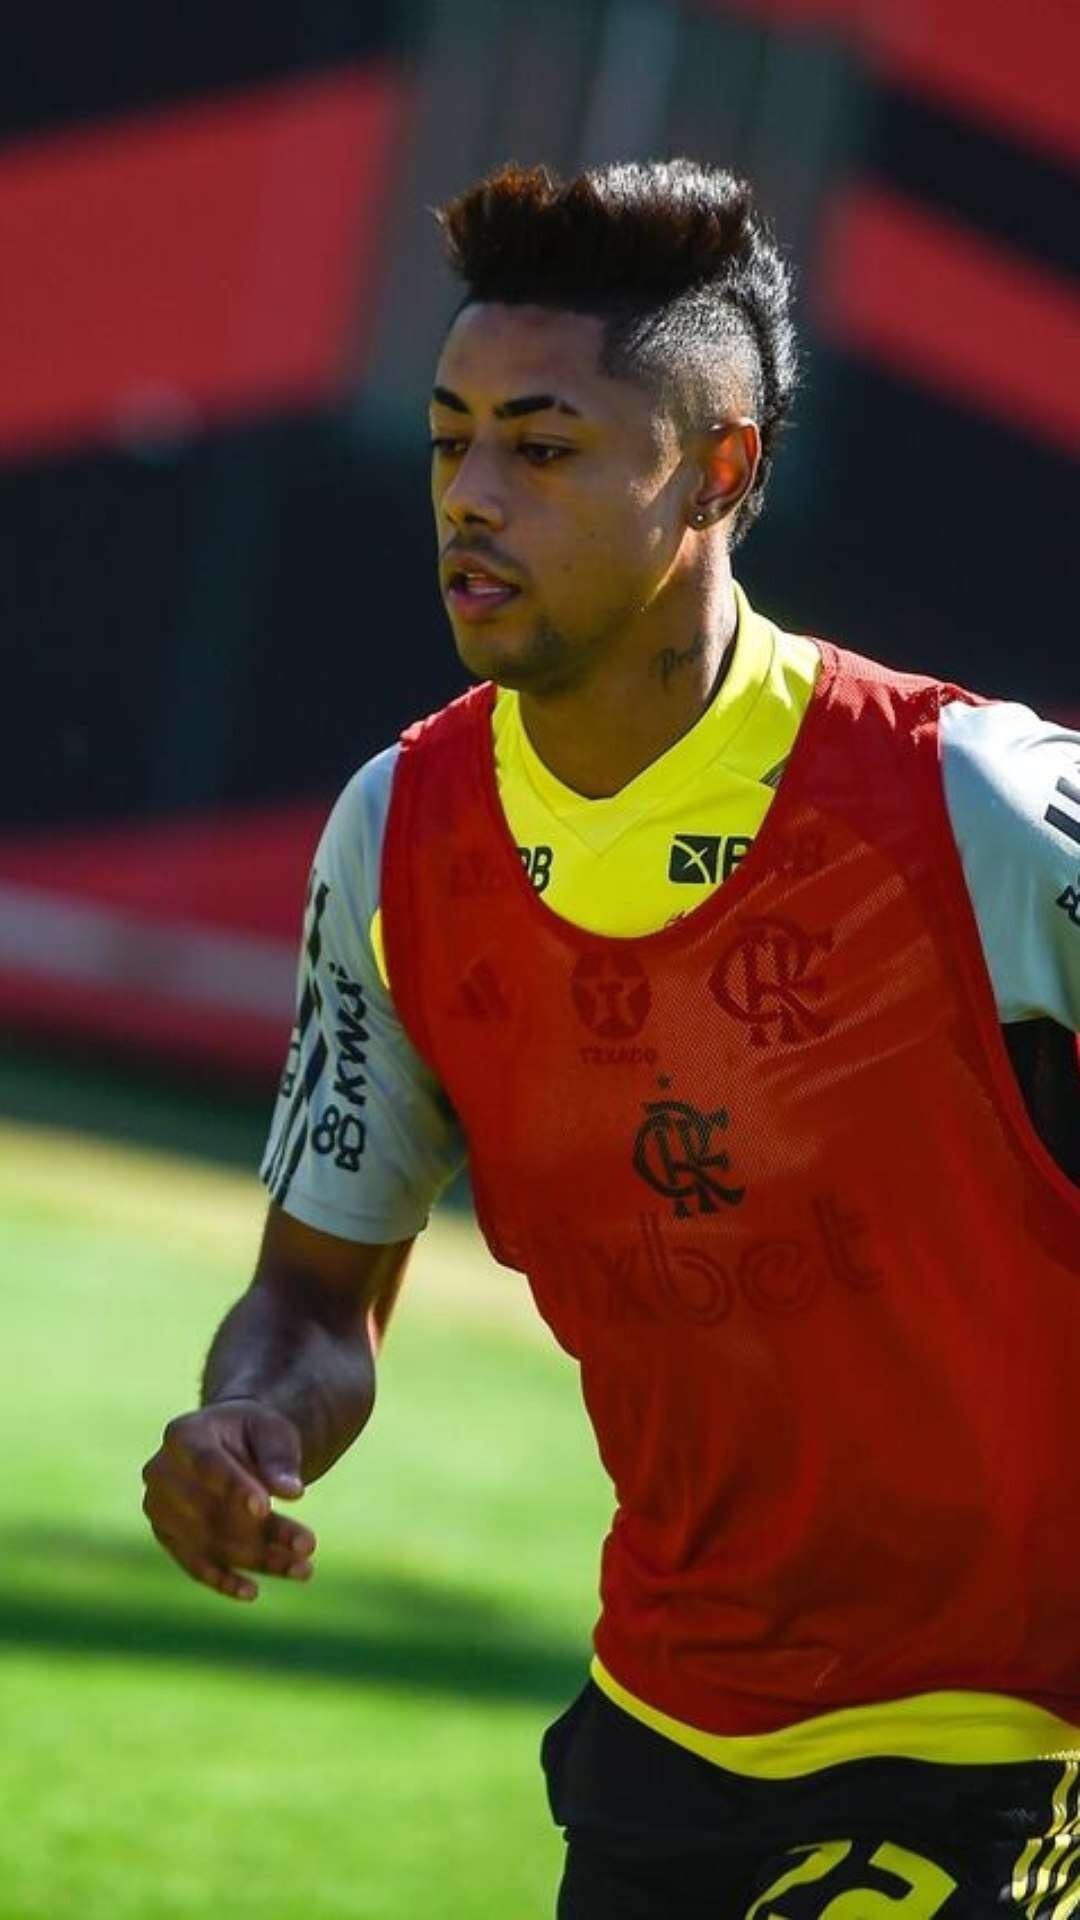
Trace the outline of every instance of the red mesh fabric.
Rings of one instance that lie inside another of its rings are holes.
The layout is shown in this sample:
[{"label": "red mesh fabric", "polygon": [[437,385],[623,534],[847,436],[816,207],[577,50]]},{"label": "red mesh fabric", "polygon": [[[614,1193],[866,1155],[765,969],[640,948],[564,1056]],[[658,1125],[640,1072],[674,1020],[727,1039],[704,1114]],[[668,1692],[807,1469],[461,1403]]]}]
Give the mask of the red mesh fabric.
[{"label": "red mesh fabric", "polygon": [[942,698],[969,697],[824,648],[824,670],[776,800],[750,854],[710,902],[643,940],[598,940],[557,919],[532,892],[498,805],[490,741],[491,689],[480,688],[406,736],[391,807],[382,884],[389,971],[401,1017],[454,1103],[468,1136],[481,1223],[498,1258],[526,1272],[541,1312],[581,1369],[582,1389],[618,1503],[604,1552],[597,1652],[628,1690],[669,1714],[717,1733],[765,1731],[822,1710],[934,1688],[997,1689],[1080,1718],[1080,1638],[1076,1630],[1080,1465],[1071,1416],[1080,1328],[1080,1198],[1032,1132],[1006,1056],[939,785],[936,722]]}]

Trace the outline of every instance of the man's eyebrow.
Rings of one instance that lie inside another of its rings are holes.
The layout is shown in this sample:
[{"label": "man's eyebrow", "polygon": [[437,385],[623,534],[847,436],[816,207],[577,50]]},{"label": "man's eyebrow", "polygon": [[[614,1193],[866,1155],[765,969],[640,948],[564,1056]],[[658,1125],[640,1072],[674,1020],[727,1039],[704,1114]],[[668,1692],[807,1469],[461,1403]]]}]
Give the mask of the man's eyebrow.
[{"label": "man's eyebrow", "polygon": [[[579,409],[552,394],[535,394],[522,396],[505,401],[493,409],[495,417],[500,420],[513,419],[537,412],[554,411],[576,418],[584,418]],[[458,395],[449,389],[436,385],[432,394],[433,400],[452,411],[467,414],[471,411],[466,402]]]}]

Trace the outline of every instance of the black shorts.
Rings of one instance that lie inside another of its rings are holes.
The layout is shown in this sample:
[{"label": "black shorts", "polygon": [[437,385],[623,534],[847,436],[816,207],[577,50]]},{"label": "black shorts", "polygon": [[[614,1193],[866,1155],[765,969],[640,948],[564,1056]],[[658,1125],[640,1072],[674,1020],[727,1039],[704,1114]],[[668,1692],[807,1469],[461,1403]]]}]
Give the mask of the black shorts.
[{"label": "black shorts", "polygon": [[553,1816],[567,1834],[567,1859],[557,1910],[559,1920],[937,1920],[1002,1920],[1011,1915],[1036,1920],[1080,1920],[1080,1759],[962,1767],[894,1758],[853,1761],[792,1780],[769,1781],[733,1774],[674,1744],[624,1713],[591,1682],[544,1736],[542,1758]]}]

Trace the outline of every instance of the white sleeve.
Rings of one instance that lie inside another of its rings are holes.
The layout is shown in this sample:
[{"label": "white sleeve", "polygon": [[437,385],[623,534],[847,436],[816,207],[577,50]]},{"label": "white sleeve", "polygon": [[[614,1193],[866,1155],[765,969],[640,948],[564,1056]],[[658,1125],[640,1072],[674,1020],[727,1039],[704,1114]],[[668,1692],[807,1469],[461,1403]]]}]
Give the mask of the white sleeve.
[{"label": "white sleeve", "polygon": [[296,1018],[260,1176],[275,1201],[301,1222],[344,1238],[380,1245],[413,1237],[425,1224],[434,1200],[465,1161],[465,1146],[456,1118],[440,1087],[407,1038],[375,960],[369,928],[378,903],[382,845],[397,747],[365,763],[342,793],[327,822],[312,866],[299,962]]},{"label": "white sleeve", "polygon": [[973,708],[957,701],[944,709],[941,722],[942,764],[946,801],[1002,1023],[1045,1017],[1080,1032],[1080,734],[1039,718],[1028,708],[1010,702]]}]

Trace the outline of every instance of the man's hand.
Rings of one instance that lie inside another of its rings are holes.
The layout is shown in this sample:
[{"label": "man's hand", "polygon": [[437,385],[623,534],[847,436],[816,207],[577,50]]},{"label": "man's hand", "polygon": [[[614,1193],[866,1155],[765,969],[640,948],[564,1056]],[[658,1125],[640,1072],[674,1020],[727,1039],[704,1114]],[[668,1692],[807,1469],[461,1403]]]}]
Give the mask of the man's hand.
[{"label": "man's hand", "polygon": [[244,1574],[248,1569],[306,1581],[311,1575],[316,1541],[311,1531],[272,1511],[271,1496],[295,1500],[303,1494],[300,1435],[291,1420],[251,1399],[215,1403],[172,1420],[164,1430],[162,1446],[142,1470],[146,1490],[142,1506],[157,1540],[192,1578],[236,1600],[255,1600],[258,1585]]},{"label": "man's hand", "polygon": [[234,1599],[253,1600],[259,1591],[250,1570],[307,1580],[316,1543],[312,1532],[272,1511],[271,1498],[296,1499],[347,1450],[370,1418],[375,1398],[374,1337],[385,1326],[412,1243],[360,1244],[309,1227],[270,1204],[254,1279],[217,1329],[205,1366],[201,1409],[169,1422],[160,1449],[143,1469],[145,1513],[158,1540],[191,1577]]}]

